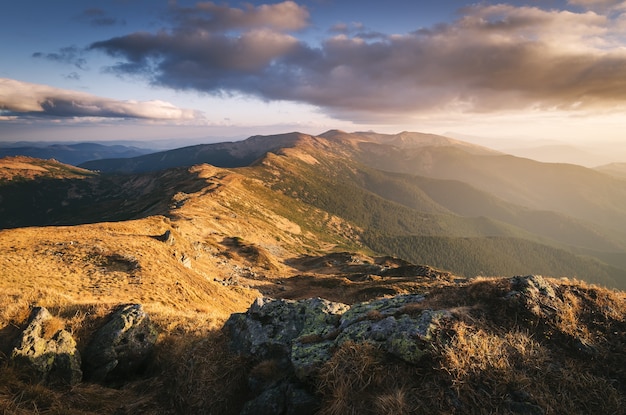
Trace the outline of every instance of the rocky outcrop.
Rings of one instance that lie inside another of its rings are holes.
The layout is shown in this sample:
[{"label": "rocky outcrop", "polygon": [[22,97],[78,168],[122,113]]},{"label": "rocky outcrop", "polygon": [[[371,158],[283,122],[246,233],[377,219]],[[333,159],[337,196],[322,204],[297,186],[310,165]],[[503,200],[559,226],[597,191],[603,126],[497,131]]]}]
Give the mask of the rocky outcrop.
[{"label": "rocky outcrop", "polygon": [[369,341],[376,344],[389,353],[410,363],[416,363],[426,354],[427,346],[440,320],[452,317],[448,311],[423,310],[418,312],[409,306],[423,301],[424,297],[420,295],[402,295],[349,306],[318,298],[294,301],[258,298],[246,313],[232,315],[224,327],[230,332],[232,349],[239,353],[260,359],[288,357],[299,380],[305,381],[326,361],[330,358],[332,349],[348,341],[359,342]]},{"label": "rocky outcrop", "polygon": [[18,364],[27,366],[33,371],[46,383],[60,383],[72,385],[82,380],[81,359],[76,347],[76,343],[70,333],[63,329],[56,330],[51,322],[53,318],[45,307],[34,307],[31,312],[27,326],[22,333],[12,351],[11,357]]},{"label": "rocky outcrop", "polygon": [[[388,353],[409,363],[418,363],[429,351],[429,343],[433,338],[441,321],[452,316],[446,310],[422,310],[414,306],[424,300],[423,295],[400,295],[351,306],[318,298],[299,300],[278,300],[267,298],[258,298],[245,313],[233,314],[225,324],[225,328],[231,337],[231,349],[256,361],[271,360],[278,361],[288,376],[279,383],[271,383],[257,391],[257,397],[247,403],[242,413],[302,413],[290,412],[286,408],[298,407],[294,402],[293,395],[306,402],[306,408],[314,407],[314,397],[301,386],[310,383],[321,366],[331,358],[333,350],[347,342],[372,342]],[[280,410],[271,405],[280,405]]]},{"label": "rocky outcrop", "polygon": [[140,304],[130,304],[118,308],[110,317],[108,322],[96,332],[84,353],[84,366],[86,378],[92,381],[103,382],[129,378],[136,374],[143,366],[151,353],[159,334]]},{"label": "rocky outcrop", "polygon": [[175,239],[171,231],[170,230],[166,230],[163,234],[156,237],[156,239],[167,244],[171,246],[175,244]]}]

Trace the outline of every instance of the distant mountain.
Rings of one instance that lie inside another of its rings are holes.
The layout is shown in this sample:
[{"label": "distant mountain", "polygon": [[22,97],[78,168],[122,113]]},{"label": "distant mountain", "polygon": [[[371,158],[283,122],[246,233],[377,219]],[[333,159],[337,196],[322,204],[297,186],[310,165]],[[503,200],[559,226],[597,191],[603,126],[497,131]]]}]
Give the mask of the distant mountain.
[{"label": "distant mountain", "polygon": [[161,170],[174,167],[186,167],[197,164],[205,163],[223,167],[242,167],[248,165],[269,151],[273,151],[280,148],[292,146],[306,135],[298,133],[291,133],[272,136],[253,136],[243,141],[196,145],[130,158],[121,158],[102,160],[95,160],[80,164],[81,167],[106,173],[112,172],[121,173],[138,173]]},{"label": "distant mountain", "polygon": [[622,232],[626,232],[626,188],[624,181],[585,167],[568,164],[543,163],[523,158],[502,154],[477,154],[469,152],[458,146],[434,146],[415,148],[403,148],[368,142],[360,142],[352,153],[354,158],[367,165],[380,170],[441,179],[461,181],[510,203],[534,210],[544,210],[558,212]]},{"label": "distant mountain", "polygon": [[20,146],[0,147],[0,157],[15,156],[25,156],[43,159],[54,159],[66,164],[77,165],[90,160],[110,158],[123,158],[134,157],[153,152],[153,150],[122,145],[107,145],[91,143],[36,145],[28,145],[22,142]]},{"label": "distant mountain", "polygon": [[455,138],[488,147],[503,153],[548,163],[562,163],[575,164],[591,168],[615,162],[621,162],[626,160],[626,148],[622,143],[614,141],[603,141],[596,139],[591,142],[574,142],[566,140],[548,139],[537,139],[508,137],[504,136],[491,138],[450,132],[445,135]]},{"label": "distant mountain", "polygon": [[591,168],[607,163],[612,159],[609,155],[595,153],[592,149],[583,148],[571,145],[558,144],[533,147],[524,147],[506,148],[504,152],[520,157],[529,158],[537,161],[549,163],[566,163],[575,164]]},{"label": "distant mountain", "polygon": [[611,163],[606,165],[600,166],[595,168],[595,170],[603,173],[612,175],[617,177],[626,179],[626,163]]}]

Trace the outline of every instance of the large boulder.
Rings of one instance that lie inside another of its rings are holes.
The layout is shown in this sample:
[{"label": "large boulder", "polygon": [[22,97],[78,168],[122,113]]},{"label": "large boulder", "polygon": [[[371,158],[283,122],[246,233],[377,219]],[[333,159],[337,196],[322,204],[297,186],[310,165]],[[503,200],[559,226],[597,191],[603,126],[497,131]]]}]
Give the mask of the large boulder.
[{"label": "large boulder", "polygon": [[225,324],[225,328],[230,334],[232,350],[257,359],[288,358],[299,381],[307,381],[323,363],[330,359],[332,350],[347,341],[375,343],[384,350],[410,363],[417,363],[427,351],[427,345],[441,320],[452,316],[448,311],[418,310],[410,306],[424,301],[424,296],[408,294],[361,303],[350,306],[318,298],[299,300],[275,300],[267,298],[258,298],[245,313],[233,314]]},{"label": "large boulder", "polygon": [[260,298],[255,301],[246,313],[233,314],[224,326],[230,337],[232,350],[258,362],[271,360],[277,362],[284,375],[279,383],[250,379],[250,384],[266,386],[251,390],[256,396],[245,404],[242,414],[297,413],[313,413],[318,404],[314,395],[307,392],[316,373],[332,356],[334,349],[346,342],[372,342],[388,353],[412,364],[418,363],[429,351],[429,342],[433,339],[441,321],[452,316],[448,311],[423,310],[417,305],[425,299],[420,295],[400,295],[350,306],[318,298],[295,300]]},{"label": "large boulder", "polygon": [[120,307],[111,314],[107,323],[97,331],[85,351],[83,359],[86,378],[92,381],[103,382],[121,380],[134,376],[144,365],[147,359],[151,354],[159,334],[140,304],[128,304]]},{"label": "large boulder", "polygon": [[24,365],[33,371],[43,381],[47,383],[60,383],[72,385],[81,381],[82,377],[80,354],[77,350],[75,341],[69,332],[63,329],[55,329],[52,323],[53,317],[45,307],[34,307],[31,312],[27,326],[22,333],[12,351],[11,357],[18,364]]}]

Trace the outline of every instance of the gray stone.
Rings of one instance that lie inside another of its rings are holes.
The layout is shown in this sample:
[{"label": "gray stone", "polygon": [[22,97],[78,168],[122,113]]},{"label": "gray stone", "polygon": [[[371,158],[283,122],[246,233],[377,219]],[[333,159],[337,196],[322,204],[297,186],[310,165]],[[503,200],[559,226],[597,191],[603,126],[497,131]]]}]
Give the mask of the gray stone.
[{"label": "gray stone", "polygon": [[225,324],[225,329],[230,333],[232,349],[236,352],[261,359],[291,355],[292,344],[297,338],[303,343],[315,338],[323,339],[335,330],[339,320],[340,313],[348,309],[347,305],[317,298],[296,301],[292,300],[276,300],[268,298],[257,298],[247,312],[233,314]]},{"label": "gray stone", "polygon": [[64,330],[59,330],[47,339],[45,333],[45,324],[53,318],[45,307],[35,307],[31,312],[28,324],[13,349],[11,356],[16,363],[25,365],[38,374],[42,381],[49,383],[62,383],[72,385],[81,381],[82,377],[80,354],[76,348],[76,343],[70,333]]},{"label": "gray stone", "polygon": [[350,309],[341,316],[340,328],[342,329],[353,324],[360,319],[362,319],[369,313],[373,312],[380,313],[381,316],[389,316],[397,313],[408,305],[418,303],[423,301],[425,297],[419,294],[406,294],[392,297],[379,299],[368,302],[354,304]]},{"label": "gray stone", "polygon": [[324,363],[330,359],[333,349],[347,341],[376,343],[386,351],[410,363],[417,363],[427,351],[426,343],[430,341],[441,320],[452,316],[448,311],[423,310],[415,316],[409,315],[406,306],[423,301],[424,297],[420,295],[402,295],[349,306],[317,298],[294,301],[257,298],[246,313],[233,314],[225,324],[225,328],[230,334],[232,350],[255,359],[288,358],[299,381],[308,381]]},{"label": "gray stone", "polygon": [[506,299],[516,301],[524,308],[537,317],[542,318],[549,319],[554,316],[557,310],[563,306],[563,302],[556,296],[553,286],[540,275],[530,275],[526,276],[515,276],[511,280],[513,290],[507,294]]},{"label": "gray stone", "polygon": [[121,307],[111,314],[108,322],[96,332],[84,354],[84,365],[86,377],[91,380],[101,382],[127,378],[134,375],[142,366],[151,353],[159,334],[140,304],[129,304]]},{"label": "gray stone", "polygon": [[278,382],[264,382],[252,377],[250,384],[255,385],[256,397],[246,403],[241,414],[314,414],[319,407],[317,398],[296,385],[310,385],[318,370],[332,357],[333,350],[347,341],[374,343],[386,352],[412,364],[418,363],[429,351],[428,343],[433,339],[441,321],[453,317],[449,311],[421,310],[407,306],[423,301],[423,295],[401,295],[350,306],[317,298],[298,300],[276,300],[268,298],[257,298],[246,313],[233,314],[225,324],[225,329],[230,335],[232,350],[257,361],[272,359],[285,363],[287,375]]}]

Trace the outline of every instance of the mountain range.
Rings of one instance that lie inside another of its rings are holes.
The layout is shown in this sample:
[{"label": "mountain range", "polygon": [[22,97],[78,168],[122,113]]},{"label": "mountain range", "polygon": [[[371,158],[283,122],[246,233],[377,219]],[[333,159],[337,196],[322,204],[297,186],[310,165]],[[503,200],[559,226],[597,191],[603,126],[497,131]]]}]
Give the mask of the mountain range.
[{"label": "mountain range", "polygon": [[[269,200],[288,197],[296,212],[316,208],[347,223],[352,230],[347,244],[356,242],[367,249],[444,269],[465,276],[531,273],[578,278],[614,287],[626,288],[626,181],[619,177],[577,165],[544,163],[505,154],[484,147],[437,135],[418,133],[381,134],[370,132],[349,133],[332,130],[316,136],[298,133],[251,137],[247,140],[192,146],[127,158],[94,160],[80,164],[81,168],[99,172],[95,177],[59,181],[16,183],[0,188],[2,227],[54,224],[69,224],[137,218],[163,212],[164,202],[177,193],[197,191],[202,185],[188,178],[187,168],[204,163],[227,169],[262,184]],[[302,226],[303,217],[289,218]],[[265,208],[278,209],[274,202]],[[34,213],[26,207],[37,206]]]}]

